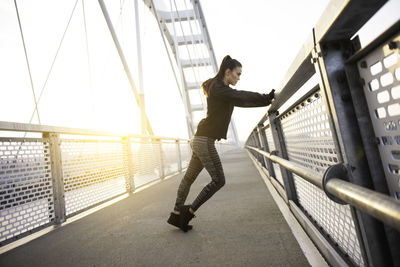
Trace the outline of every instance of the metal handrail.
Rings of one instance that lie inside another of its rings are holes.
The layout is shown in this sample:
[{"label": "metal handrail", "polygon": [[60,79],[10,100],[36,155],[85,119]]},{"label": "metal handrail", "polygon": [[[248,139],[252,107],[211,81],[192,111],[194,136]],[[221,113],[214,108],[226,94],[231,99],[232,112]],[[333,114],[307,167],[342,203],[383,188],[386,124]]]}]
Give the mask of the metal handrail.
[{"label": "metal handrail", "polygon": [[[332,178],[326,183],[325,188],[329,193],[343,201],[389,225],[394,228],[400,231],[400,203],[391,197],[374,191],[361,186],[356,185],[346,181],[342,180],[339,178]],[[245,146],[248,148],[266,157],[272,161],[278,164],[309,182],[315,185],[321,189],[323,189],[322,180],[323,175],[312,170],[308,170],[299,164],[287,160],[280,157],[251,146]]]},{"label": "metal handrail", "polygon": [[[116,132],[104,131],[89,129],[84,129],[63,127],[44,125],[32,124],[12,122],[0,121],[0,131],[28,132],[34,132],[38,133],[49,132],[62,134],[81,135],[93,135],[100,136],[119,137],[140,138],[144,139],[161,140],[170,141],[189,142],[190,140],[186,138],[179,138],[160,136],[134,134],[130,133]],[[217,144],[224,145],[235,145],[229,142],[226,143],[221,141]]]},{"label": "metal handrail", "polygon": [[132,138],[162,139],[163,140],[173,140],[188,141],[188,139],[181,138],[177,138],[158,136],[153,136],[128,133],[114,132],[85,129],[62,127],[43,125],[22,123],[12,122],[0,121],[0,131],[8,131],[31,132],[51,132],[63,134],[84,135],[112,136],[120,137],[124,137],[128,136]]}]

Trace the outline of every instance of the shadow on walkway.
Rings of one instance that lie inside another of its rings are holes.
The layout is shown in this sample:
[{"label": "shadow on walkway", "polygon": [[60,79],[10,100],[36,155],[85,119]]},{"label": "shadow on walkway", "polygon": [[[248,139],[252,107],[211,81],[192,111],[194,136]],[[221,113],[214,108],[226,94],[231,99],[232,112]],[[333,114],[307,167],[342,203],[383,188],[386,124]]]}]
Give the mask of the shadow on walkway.
[{"label": "shadow on walkway", "polygon": [[[192,220],[194,227],[192,231],[185,233],[167,224],[166,220],[174,204],[177,188],[183,174],[178,175],[81,219],[59,228],[22,246],[0,255],[0,266],[297,266],[309,266],[297,242],[256,169],[244,150],[234,150],[221,156],[227,184],[197,211],[197,217]],[[192,187],[188,200],[192,201],[201,189],[210,179],[207,172],[203,170]]]}]

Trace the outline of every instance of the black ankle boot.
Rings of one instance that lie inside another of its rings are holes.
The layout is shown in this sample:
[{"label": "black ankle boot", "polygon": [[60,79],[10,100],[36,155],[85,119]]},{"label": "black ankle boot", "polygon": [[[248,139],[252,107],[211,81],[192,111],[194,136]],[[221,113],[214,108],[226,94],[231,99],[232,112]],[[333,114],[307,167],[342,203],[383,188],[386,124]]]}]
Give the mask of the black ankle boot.
[{"label": "black ankle boot", "polygon": [[[171,213],[169,219],[166,221],[170,224],[176,227],[180,228],[180,215],[176,214],[172,212]],[[187,225],[187,230],[190,230],[194,227],[191,225]]]},{"label": "black ankle boot", "polygon": [[191,206],[189,205],[184,205],[180,207],[179,206],[180,216],[180,228],[185,232],[187,232],[187,229],[189,221],[194,217],[195,217],[189,210]]}]

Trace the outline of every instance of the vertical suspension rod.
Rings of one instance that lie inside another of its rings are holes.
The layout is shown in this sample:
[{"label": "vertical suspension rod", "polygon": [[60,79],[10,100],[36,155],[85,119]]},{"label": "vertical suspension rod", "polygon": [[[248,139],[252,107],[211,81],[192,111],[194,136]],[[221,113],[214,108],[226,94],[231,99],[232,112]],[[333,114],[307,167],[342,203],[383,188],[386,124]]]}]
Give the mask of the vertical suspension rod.
[{"label": "vertical suspension rod", "polygon": [[141,111],[141,134],[144,135],[146,130],[146,121],[144,116],[145,112],[145,105],[143,81],[142,60],[141,39],[140,25],[139,18],[138,0],[135,0],[135,25],[136,29],[137,51],[138,65],[139,87],[139,94],[141,105],[140,107]]}]

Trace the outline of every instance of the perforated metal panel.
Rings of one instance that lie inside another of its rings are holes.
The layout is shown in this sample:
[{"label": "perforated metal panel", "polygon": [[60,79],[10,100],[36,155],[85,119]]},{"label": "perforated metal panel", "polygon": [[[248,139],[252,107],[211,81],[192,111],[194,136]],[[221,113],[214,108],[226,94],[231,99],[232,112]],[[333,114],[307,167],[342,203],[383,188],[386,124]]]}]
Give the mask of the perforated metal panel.
[{"label": "perforated metal panel", "polygon": [[42,226],[53,222],[55,217],[54,211],[52,182],[51,171],[51,164],[49,148],[49,142],[45,139],[0,138],[0,245],[5,242],[29,231],[34,230]]},{"label": "perforated metal panel", "polygon": [[191,158],[192,152],[189,143],[185,142],[181,142],[180,145],[181,154],[182,168],[187,168],[190,160]]},{"label": "perforated metal panel", "polygon": [[[119,136],[106,136],[66,134],[46,133],[44,138],[0,138],[0,246],[5,244],[49,225],[56,223],[56,216],[54,199],[64,197],[64,201],[60,201],[60,220],[63,220],[64,205],[67,218],[129,191],[133,178],[137,187],[179,171],[178,157],[178,147],[181,151],[182,168],[186,168],[191,156],[191,151],[188,140],[180,140],[179,148],[176,140],[131,136],[127,137]],[[55,183],[51,173],[58,173],[63,176],[55,178],[60,182],[60,195],[55,196]],[[51,148],[52,144],[57,147]]]},{"label": "perforated metal panel", "polygon": [[134,170],[134,182],[136,187],[140,186],[161,178],[161,151],[160,141],[152,141],[151,139],[133,138],[130,140],[132,141],[131,145],[132,151],[133,157],[132,155]]},{"label": "perforated metal panel", "polygon": [[178,155],[177,146],[174,140],[172,141],[163,141],[162,144],[162,154],[164,173],[165,175],[169,175],[177,172],[178,170],[178,159],[179,161]]},{"label": "perforated metal panel", "polygon": [[363,266],[363,261],[359,243],[357,237],[349,205],[344,206],[336,203],[327,198],[324,192],[295,174],[293,174],[296,187],[296,190],[300,204],[306,212],[313,220],[317,224],[322,227],[325,232],[328,233],[330,238],[359,266]]},{"label": "perforated metal panel", "polygon": [[374,50],[357,63],[360,75],[364,81],[364,91],[368,105],[369,112],[372,122],[375,134],[380,141],[379,150],[384,168],[386,179],[391,195],[400,200],[400,60],[398,44],[400,42],[400,35],[396,34],[390,41],[397,44],[390,48],[388,42]]},{"label": "perforated metal panel", "polygon": [[127,191],[126,180],[128,176],[127,160],[125,151],[123,151],[123,143],[119,140],[88,140],[66,139],[61,139],[62,167],[64,181],[64,185],[66,212],[67,216],[121,194]]},{"label": "perforated metal panel", "polygon": [[[322,173],[331,165],[338,163],[338,158],[333,139],[324,103],[321,95],[318,91],[300,104],[280,117],[282,128],[289,160],[295,162],[315,171]],[[298,198],[300,204],[308,215],[312,217],[313,221],[318,224],[343,251],[358,265],[362,265],[363,261],[351,213],[350,206],[337,204],[329,199],[322,190],[307,182],[297,175],[293,174]]]},{"label": "perforated metal panel", "polygon": [[338,163],[337,155],[324,103],[319,92],[310,97],[305,101],[291,110],[280,118],[289,160],[300,164],[315,171],[322,173],[329,166]]},{"label": "perforated metal panel", "polygon": [[[270,125],[269,124],[265,130],[266,136],[266,137],[269,149],[271,152],[275,150],[276,150],[275,145],[273,140],[272,131],[270,127]],[[275,179],[279,181],[279,182],[284,188],[284,184],[280,168],[279,164],[275,163],[273,163],[273,166],[275,174]]]}]

